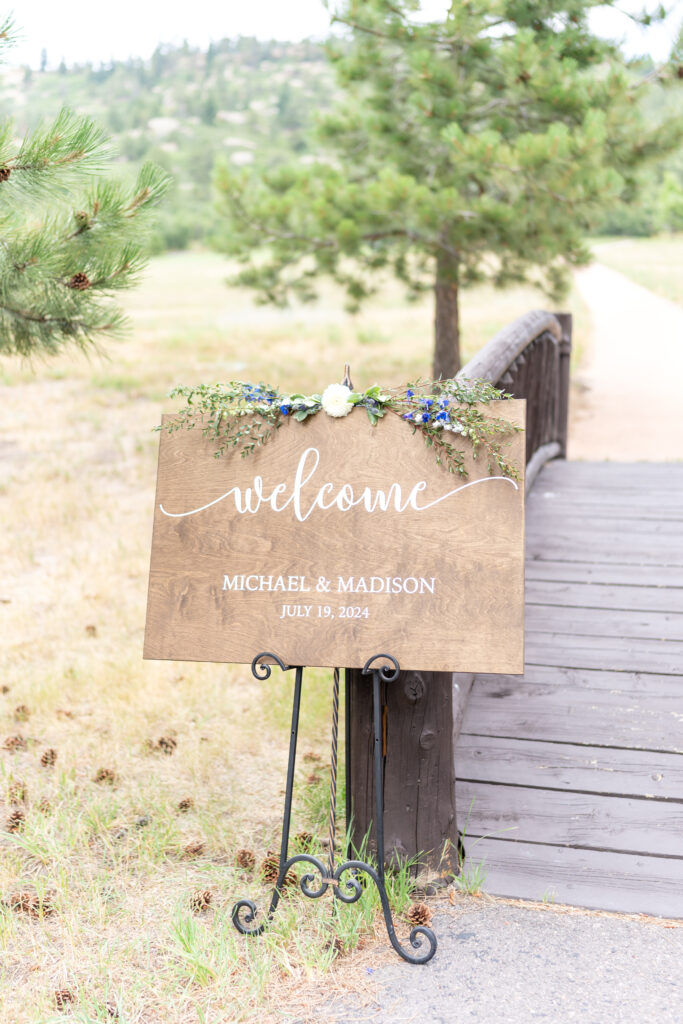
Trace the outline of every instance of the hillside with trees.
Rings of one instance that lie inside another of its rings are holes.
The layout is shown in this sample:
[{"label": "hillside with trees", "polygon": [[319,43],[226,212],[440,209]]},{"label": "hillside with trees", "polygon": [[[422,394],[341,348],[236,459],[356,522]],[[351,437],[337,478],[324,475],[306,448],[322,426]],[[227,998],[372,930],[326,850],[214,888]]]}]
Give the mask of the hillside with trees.
[{"label": "hillside with trees", "polygon": [[[241,37],[212,43],[207,50],[184,46],[159,46],[151,58],[67,67],[56,55],[45,53],[41,70],[25,68],[4,69],[0,75],[0,119],[13,118],[17,138],[44,120],[51,120],[64,105],[94,119],[112,139],[117,163],[132,183],[145,161],[152,161],[173,176],[173,185],[159,213],[152,246],[156,251],[185,248],[194,242],[211,243],[216,220],[212,182],[217,164],[263,170],[297,158],[304,166],[320,156],[319,144],[311,133],[320,115],[330,110],[339,94],[324,46],[308,41],[292,43]],[[648,181],[636,202],[630,197],[606,216],[601,229],[609,233],[644,234],[683,229],[683,151],[642,170]],[[644,100],[647,121],[651,123],[680,107],[680,90],[653,88]],[[643,64],[632,68],[635,80],[648,76],[653,70]]]},{"label": "hillside with trees", "polygon": [[134,59],[97,66],[89,64],[51,69],[47,54],[41,71],[25,68],[4,70],[0,78],[0,119],[13,118],[16,136],[54,117],[64,105],[94,119],[112,139],[116,158],[132,181],[145,161],[152,161],[173,176],[173,186],[159,214],[154,245],[157,250],[186,247],[193,241],[208,238],[212,223],[212,177],[215,163],[224,158],[231,166],[273,164],[296,153],[305,162],[310,149],[307,137],[316,112],[330,106],[334,92],[333,76],[321,47],[312,43],[260,42],[247,37],[214,43],[205,52],[188,46],[158,48],[149,60]]}]

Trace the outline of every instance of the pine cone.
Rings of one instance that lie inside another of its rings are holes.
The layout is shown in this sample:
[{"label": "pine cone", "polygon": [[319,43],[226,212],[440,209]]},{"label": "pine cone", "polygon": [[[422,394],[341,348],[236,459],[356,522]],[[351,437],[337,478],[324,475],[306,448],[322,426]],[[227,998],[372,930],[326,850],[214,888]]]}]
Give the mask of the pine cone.
[{"label": "pine cone", "polygon": [[10,169],[6,167],[2,167],[0,170],[0,182],[3,182],[9,179],[11,173]]},{"label": "pine cone", "polygon": [[414,926],[426,926],[430,924],[433,914],[432,909],[426,904],[421,902],[419,903],[413,903],[408,910],[406,915],[409,922]]},{"label": "pine cone", "polygon": [[303,754],[303,760],[309,762],[317,762],[321,760],[320,755],[314,752],[307,752]]},{"label": "pine cone", "polygon": [[[272,851],[269,851],[261,866],[260,871],[261,876],[266,883],[270,885],[275,885],[278,878],[280,867],[279,856]],[[281,893],[284,895],[288,889],[296,888],[297,880],[296,876],[292,871],[288,871],[283,879],[280,889]]]},{"label": "pine cone", "polygon": [[187,797],[180,800],[176,808],[182,813],[186,813],[194,808],[194,801],[192,797]]},{"label": "pine cone", "polygon": [[6,826],[8,832],[15,833],[19,831],[24,827],[25,821],[25,813],[21,808],[17,808],[12,811],[7,819]]},{"label": "pine cone", "polygon": [[107,1011],[107,1015],[111,1018],[115,1019],[119,1019],[119,1011],[117,1006],[111,1001],[107,1001],[105,1007]]},{"label": "pine cone", "polygon": [[198,913],[208,909],[213,900],[213,893],[209,890],[202,890],[194,893],[190,899],[190,908],[194,913]]},{"label": "pine cone", "polygon": [[14,781],[9,784],[7,794],[9,803],[14,804],[27,803],[27,789],[26,784],[22,781]]},{"label": "pine cone", "polygon": [[1,685],[0,686],[0,694],[4,695],[10,692],[10,688],[7,684],[3,684]]},{"label": "pine cone", "polygon": [[14,717],[15,721],[20,722],[26,722],[30,716],[30,710],[25,704],[21,704],[14,709]]},{"label": "pine cone", "polygon": [[267,855],[263,861],[260,868],[260,873],[264,881],[268,884],[275,884],[279,874],[279,856],[270,850]]},{"label": "pine cone", "polygon": [[93,780],[97,783],[104,783],[114,786],[117,781],[117,775],[114,770],[107,768],[99,768],[96,773]]},{"label": "pine cone", "polygon": [[201,856],[205,850],[205,843],[202,841],[194,841],[185,845],[183,849],[183,857],[186,859],[190,859]]},{"label": "pine cone", "polygon": [[23,912],[36,915],[37,911],[38,901],[35,893],[28,891],[19,891],[10,895],[4,902],[10,909],[16,912]]},{"label": "pine cone", "polygon": [[90,288],[90,281],[86,273],[82,272],[76,272],[71,278],[67,284],[68,287],[75,290],[84,290]]},{"label": "pine cone", "polygon": [[5,750],[12,751],[19,751],[17,750],[25,751],[27,748],[27,743],[25,739],[20,733],[6,738],[3,745]]},{"label": "pine cone", "polygon": [[165,755],[172,755],[177,746],[177,742],[173,737],[167,736],[162,736],[158,741],[158,747]]},{"label": "pine cone", "polygon": [[55,990],[54,997],[55,1005],[58,1010],[65,1010],[69,1008],[69,1006],[75,1002],[75,997],[73,992],[69,989]]},{"label": "pine cone", "polygon": [[304,830],[298,833],[294,838],[295,843],[301,848],[308,851],[314,841],[314,837],[312,833]]},{"label": "pine cone", "polygon": [[44,751],[40,759],[40,762],[43,767],[52,767],[56,763],[57,757],[57,751],[53,748],[49,748]]},{"label": "pine cone", "polygon": [[13,911],[26,913],[33,917],[37,917],[41,915],[48,916],[55,912],[56,907],[54,901],[55,894],[53,890],[48,890],[41,900],[35,892],[27,891],[20,891],[11,895],[5,902],[8,907]]},{"label": "pine cone", "polygon": [[41,900],[37,895],[35,902],[35,910],[36,914],[40,914],[42,911],[43,916],[49,916],[56,912],[56,890],[47,890]]},{"label": "pine cone", "polygon": [[321,780],[321,776],[316,773],[312,773],[306,778],[306,783],[311,786],[318,784]]},{"label": "pine cone", "polygon": [[236,862],[238,866],[244,870],[251,872],[254,868],[256,862],[254,853],[247,849],[240,849],[236,856]]},{"label": "pine cone", "polygon": [[42,797],[38,805],[38,810],[43,814],[48,814],[52,812],[52,807],[50,801],[46,797]]}]

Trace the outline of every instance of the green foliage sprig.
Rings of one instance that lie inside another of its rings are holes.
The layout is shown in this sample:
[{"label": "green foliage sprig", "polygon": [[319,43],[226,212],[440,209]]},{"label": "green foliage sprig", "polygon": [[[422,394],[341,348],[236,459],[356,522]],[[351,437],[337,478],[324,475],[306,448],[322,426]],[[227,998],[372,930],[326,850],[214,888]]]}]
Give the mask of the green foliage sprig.
[{"label": "green foliage sprig", "polygon": [[321,394],[284,393],[263,383],[256,385],[237,380],[219,384],[175,387],[170,393],[171,398],[185,398],[186,404],[164,427],[170,432],[202,425],[203,435],[216,440],[216,458],[233,448],[244,458],[268,442],[288,418],[301,422],[323,410],[331,417],[344,417],[356,408],[363,408],[374,427],[385,415],[397,415],[433,449],[437,464],[464,478],[468,476],[465,460],[466,449],[456,444],[456,437],[470,447],[475,460],[482,450],[487,458],[489,472],[519,480],[519,470],[505,457],[504,448],[520,428],[503,418],[486,415],[481,407],[512,396],[484,381],[457,379],[442,381],[420,380],[406,386],[384,389],[376,384],[362,392],[337,384],[331,385]]}]

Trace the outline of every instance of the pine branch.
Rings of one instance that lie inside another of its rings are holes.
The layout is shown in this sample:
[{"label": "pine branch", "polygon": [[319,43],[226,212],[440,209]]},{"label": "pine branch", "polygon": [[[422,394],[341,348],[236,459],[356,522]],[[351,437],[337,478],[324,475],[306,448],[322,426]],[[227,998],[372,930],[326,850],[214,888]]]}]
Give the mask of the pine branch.
[{"label": "pine branch", "polygon": [[14,45],[17,39],[15,23],[13,16],[9,14],[0,24],[0,62],[4,61],[4,53]]},{"label": "pine branch", "polygon": [[52,123],[40,126],[24,138],[16,152],[11,151],[12,129],[11,121],[5,124],[0,135],[0,165],[2,169],[2,180],[0,184],[0,202],[9,203],[18,201],[17,193],[36,202],[62,198],[67,190],[78,182],[104,170],[109,156],[109,145],[103,130],[89,118],[82,117],[64,108]]},{"label": "pine branch", "polygon": [[146,222],[168,186],[168,177],[149,163],[142,168],[133,189],[108,180],[97,182],[87,195],[75,201],[75,209],[69,210],[64,203],[53,205],[47,215],[27,228],[27,197],[16,193],[13,206],[0,206],[0,352],[28,356],[41,352],[54,353],[67,343],[92,344],[98,335],[119,333],[125,325],[124,317],[111,300],[113,293],[132,286],[145,264],[143,248]]}]

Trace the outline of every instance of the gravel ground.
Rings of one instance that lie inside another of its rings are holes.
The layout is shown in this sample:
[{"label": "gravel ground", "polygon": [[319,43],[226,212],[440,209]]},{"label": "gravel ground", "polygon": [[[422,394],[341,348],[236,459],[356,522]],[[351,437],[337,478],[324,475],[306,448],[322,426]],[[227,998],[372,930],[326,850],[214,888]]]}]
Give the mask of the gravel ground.
[{"label": "gravel ground", "polygon": [[386,1024],[474,1022],[484,1024],[526,1024],[534,1021],[561,1022],[580,1021],[584,1024],[680,1024],[683,1020],[683,928],[642,919],[570,912],[469,899],[465,908],[438,908],[432,924],[440,944],[433,960],[425,966],[412,966],[398,961],[386,967],[364,968],[378,984],[375,999],[329,1005],[319,1019],[342,1024]]}]

